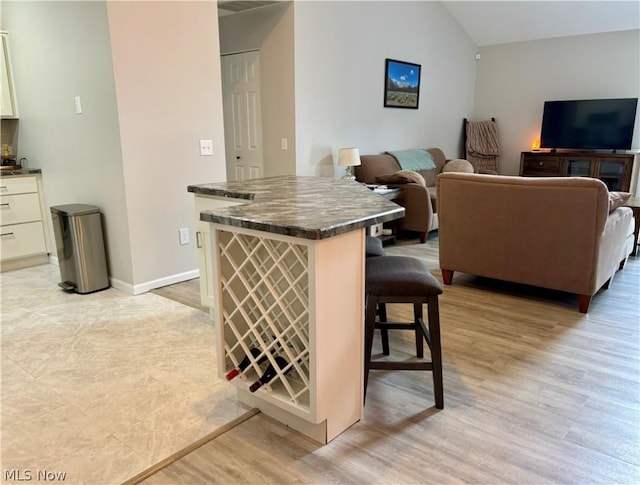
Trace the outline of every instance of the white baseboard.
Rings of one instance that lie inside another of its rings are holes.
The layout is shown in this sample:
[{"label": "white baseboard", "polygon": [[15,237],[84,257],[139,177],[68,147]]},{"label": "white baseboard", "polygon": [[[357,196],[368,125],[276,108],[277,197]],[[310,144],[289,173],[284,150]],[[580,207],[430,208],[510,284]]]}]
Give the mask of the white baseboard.
[{"label": "white baseboard", "polygon": [[[135,285],[110,277],[109,279],[111,287],[132,295],[142,294],[154,289],[189,280],[199,277],[199,270],[196,269],[146,282]],[[49,255],[49,262],[54,265],[59,266],[58,258],[52,255]]]},{"label": "white baseboard", "polygon": [[[199,270],[193,270],[165,277],[139,284],[133,285],[125,285],[133,291],[129,291],[131,294],[136,295],[147,292],[154,289],[185,281],[199,277]],[[112,279],[112,286],[127,292],[124,288],[118,288],[120,287],[115,285],[123,283]]]}]

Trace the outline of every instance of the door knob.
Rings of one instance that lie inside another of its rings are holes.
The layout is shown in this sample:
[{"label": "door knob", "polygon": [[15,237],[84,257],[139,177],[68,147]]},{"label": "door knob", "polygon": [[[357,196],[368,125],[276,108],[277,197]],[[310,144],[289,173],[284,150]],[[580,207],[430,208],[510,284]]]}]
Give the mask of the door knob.
[{"label": "door knob", "polygon": [[240,156],[236,156],[236,158],[238,161],[241,157]]}]

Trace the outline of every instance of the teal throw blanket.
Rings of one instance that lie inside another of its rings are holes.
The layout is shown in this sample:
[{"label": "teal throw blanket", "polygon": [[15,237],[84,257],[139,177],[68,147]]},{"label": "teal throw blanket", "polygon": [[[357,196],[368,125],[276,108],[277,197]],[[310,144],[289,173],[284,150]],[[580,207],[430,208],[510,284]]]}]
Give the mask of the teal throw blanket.
[{"label": "teal throw blanket", "polygon": [[398,162],[403,170],[409,170],[418,172],[420,171],[431,170],[437,168],[430,153],[422,149],[406,149],[408,150],[388,151],[386,153],[394,157]]}]

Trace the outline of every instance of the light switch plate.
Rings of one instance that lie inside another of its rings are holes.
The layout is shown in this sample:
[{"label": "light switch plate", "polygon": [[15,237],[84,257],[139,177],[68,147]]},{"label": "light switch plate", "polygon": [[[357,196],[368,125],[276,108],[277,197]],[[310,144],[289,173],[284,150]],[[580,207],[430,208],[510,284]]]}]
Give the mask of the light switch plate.
[{"label": "light switch plate", "polygon": [[180,228],[179,231],[179,241],[180,245],[186,245],[190,243],[190,239],[189,230],[188,228]]}]

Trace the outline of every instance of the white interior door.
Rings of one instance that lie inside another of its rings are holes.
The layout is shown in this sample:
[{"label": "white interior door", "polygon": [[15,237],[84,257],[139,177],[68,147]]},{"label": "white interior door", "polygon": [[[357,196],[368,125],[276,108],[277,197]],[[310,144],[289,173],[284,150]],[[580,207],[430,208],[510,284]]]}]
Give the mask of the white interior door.
[{"label": "white interior door", "polygon": [[259,54],[258,50],[244,53],[222,56],[222,77],[223,101],[227,178],[231,181],[239,181],[262,177],[264,172],[263,163],[260,87],[260,75]]}]

